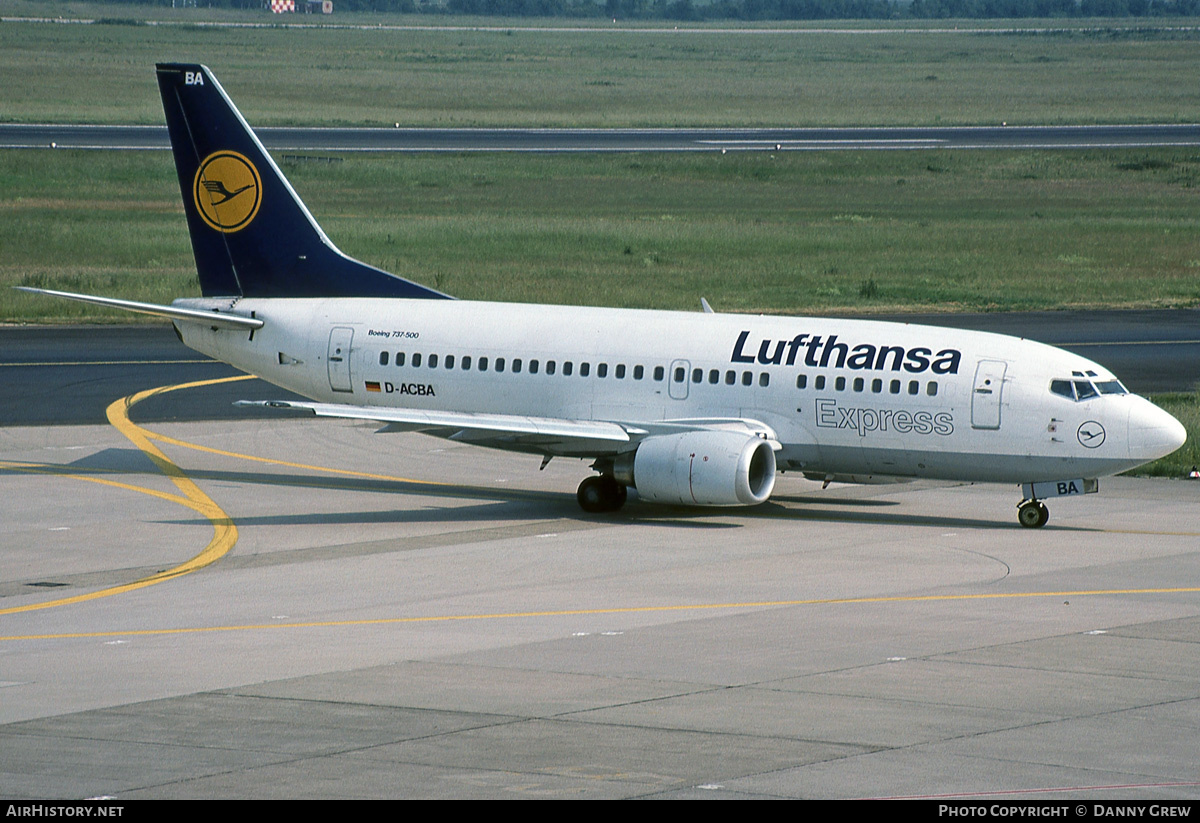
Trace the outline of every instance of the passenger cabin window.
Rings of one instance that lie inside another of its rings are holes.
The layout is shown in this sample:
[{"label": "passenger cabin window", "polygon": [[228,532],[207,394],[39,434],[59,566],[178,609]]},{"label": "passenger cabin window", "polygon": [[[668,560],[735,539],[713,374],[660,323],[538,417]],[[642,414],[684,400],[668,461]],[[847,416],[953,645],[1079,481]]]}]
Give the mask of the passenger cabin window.
[{"label": "passenger cabin window", "polygon": [[736,381],[736,372],[732,370],[728,370],[725,375],[725,384],[730,386],[735,385]]},{"label": "passenger cabin window", "polygon": [[478,358],[478,371],[487,371],[488,367],[488,358],[485,356]]},{"label": "passenger cabin window", "polygon": [[697,368],[693,369],[692,376],[692,383],[701,383],[703,379],[703,369]]},{"label": "passenger cabin window", "polygon": [[562,372],[564,376],[569,376],[573,374],[573,363],[570,361],[565,361],[563,364],[563,370]]},{"label": "passenger cabin window", "polygon": [[938,383],[934,381],[930,381],[927,385],[927,395],[932,397],[938,395]]},{"label": "passenger cabin window", "polygon": [[597,365],[597,377],[602,379],[607,377],[608,367],[606,363],[602,363]]},{"label": "passenger cabin window", "polygon": [[642,380],[644,375],[644,369],[642,365],[636,365],[634,368],[633,375],[635,380]]},{"label": "passenger cabin window", "polygon": [[618,364],[615,368],[615,377],[618,379],[624,379],[626,375],[626,366],[623,364]]},{"label": "passenger cabin window", "polygon": [[468,370],[471,368],[472,360],[471,356],[468,355],[461,358],[461,366],[462,370]]},{"label": "passenger cabin window", "polygon": [[763,372],[759,374],[759,387],[765,387],[769,386],[769,373]]},{"label": "passenger cabin window", "polygon": [[720,374],[719,370],[715,369],[711,369],[709,372],[708,381],[710,384],[715,385],[719,383],[720,379]]},{"label": "passenger cabin window", "polygon": [[494,370],[497,372],[504,372],[505,368],[505,358],[496,358],[494,362]]},{"label": "passenger cabin window", "polygon": [[753,381],[753,374],[749,371],[744,371],[742,374],[742,382],[741,380],[743,386],[751,386]]},{"label": "passenger cabin window", "polygon": [[379,359],[379,365],[384,366],[388,365],[389,359],[389,352],[385,351],[380,352]]},{"label": "passenger cabin window", "polygon": [[546,362],[546,375],[554,375],[556,372],[556,361],[551,360]]},{"label": "passenger cabin window", "polygon": [[845,377],[840,376],[835,379],[835,390],[840,391],[845,391],[846,381]]},{"label": "passenger cabin window", "polygon": [[680,383],[684,382],[686,375],[685,369],[682,367],[675,367],[673,379],[675,383]]},{"label": "passenger cabin window", "polygon": [[438,363],[438,354],[431,354],[428,359],[428,368],[436,368]]},{"label": "passenger cabin window", "polygon": [[579,374],[581,377],[585,377],[589,376],[590,372],[590,364],[586,362],[582,362],[579,367]]},{"label": "passenger cabin window", "polygon": [[519,358],[513,358],[511,365],[511,371],[514,373],[520,373],[522,369],[522,360]]},{"label": "passenger cabin window", "polygon": [[414,353],[412,357],[412,367],[419,367],[421,364],[422,357],[420,353]]},{"label": "passenger cabin window", "polygon": [[815,390],[824,390],[826,383],[826,379],[824,375],[819,375],[815,378],[814,385]]},{"label": "passenger cabin window", "polygon": [[453,369],[455,361],[455,355],[446,355],[444,363],[444,368],[449,369]]},{"label": "passenger cabin window", "polygon": [[405,365],[405,361],[406,357],[404,352],[398,352],[395,356],[395,364],[397,367],[401,367]]},{"label": "passenger cabin window", "polygon": [[655,366],[653,374],[653,378],[656,382],[660,382],[664,379],[665,371],[663,366]]},{"label": "passenger cabin window", "polygon": [[539,370],[539,361],[535,359],[529,360],[528,369],[530,374],[537,374]]},{"label": "passenger cabin window", "polygon": [[860,377],[856,377],[853,382],[853,390],[856,392],[862,392],[864,387],[864,379]]},{"label": "passenger cabin window", "polygon": [[796,385],[798,389],[805,389],[807,385],[807,377],[804,373],[797,376]]}]

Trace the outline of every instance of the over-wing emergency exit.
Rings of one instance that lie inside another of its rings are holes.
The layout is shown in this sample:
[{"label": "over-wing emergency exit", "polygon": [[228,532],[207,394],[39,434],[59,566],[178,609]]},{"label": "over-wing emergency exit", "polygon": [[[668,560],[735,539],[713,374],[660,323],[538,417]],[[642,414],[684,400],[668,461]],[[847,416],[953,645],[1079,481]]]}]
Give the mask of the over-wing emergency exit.
[{"label": "over-wing emergency exit", "polygon": [[769,499],[779,473],[796,471],[819,481],[875,482],[911,478],[1014,483],[1024,489],[1017,519],[1027,528],[1047,523],[1046,498],[1095,492],[1098,479],[1169,454],[1185,442],[1184,428],[1173,417],[1126,389],[1114,375],[1095,362],[1037,342],[987,333],[865,320],[772,317],[462,301],[346,257],[328,239],[209,70],[201,65],[162,64],[156,67],[203,296],[165,306],[46,290],[33,291],[169,317],[187,346],[312,400],[262,404],[308,410],[319,416],[379,421],[382,432],[413,431],[509,451],[590,459],[595,473],[578,487],[579,504],[590,513],[618,509],[633,488],[642,501],[703,506],[757,505]]}]

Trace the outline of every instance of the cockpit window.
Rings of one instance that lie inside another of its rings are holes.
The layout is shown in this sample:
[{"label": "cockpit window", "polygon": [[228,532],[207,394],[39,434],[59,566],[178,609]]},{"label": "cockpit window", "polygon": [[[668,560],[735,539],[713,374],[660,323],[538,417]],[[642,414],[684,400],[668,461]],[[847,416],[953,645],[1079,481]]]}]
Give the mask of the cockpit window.
[{"label": "cockpit window", "polygon": [[1075,372],[1075,379],[1055,379],[1051,381],[1050,391],[1054,394],[1073,400],[1084,401],[1102,395],[1123,395],[1129,392],[1117,379],[1091,381],[1084,379],[1079,379],[1079,373]]},{"label": "cockpit window", "polygon": [[1073,387],[1070,380],[1057,379],[1051,381],[1051,392],[1069,399],[1074,400],[1075,396]]}]

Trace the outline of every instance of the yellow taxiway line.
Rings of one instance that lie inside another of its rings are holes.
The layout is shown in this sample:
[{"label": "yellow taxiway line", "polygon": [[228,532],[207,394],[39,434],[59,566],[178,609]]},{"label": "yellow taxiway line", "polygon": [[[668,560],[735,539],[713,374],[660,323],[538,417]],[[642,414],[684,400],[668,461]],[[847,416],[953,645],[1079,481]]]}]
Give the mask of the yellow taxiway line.
[{"label": "yellow taxiway line", "polygon": [[151,431],[132,422],[128,411],[136,404],[151,397],[171,392],[225,383],[256,379],[252,374],[156,387],[111,402],[106,411],[109,423],[142,451],[182,494],[176,495],[137,485],[76,473],[70,473],[28,463],[0,461],[0,469],[52,474],[80,481],[96,483],[152,496],[190,508],[208,519],[214,527],[214,537],[199,554],[172,568],[132,582],[80,595],[0,610],[0,616],[70,605],[129,592],[182,576],[210,565],[226,555],[238,541],[238,531],[230,516],[151,441],[238,459],[344,476],[434,486],[452,484],[310,465],[249,455],[194,444]]},{"label": "yellow taxiway line", "polygon": [[227,554],[238,541],[237,529],[229,515],[199,487],[151,441],[153,434],[129,420],[129,408],[150,397],[168,392],[228,382],[255,379],[248,375],[186,383],[146,390],[120,399],[110,404],[105,412],[110,424],[142,451],[172,482],[182,494],[172,495],[148,488],[106,479],[73,474],[65,476],[143,493],[183,505],[206,517],[213,524],[214,536],[200,553],[179,565],[132,582],[80,595],[0,610],[0,616],[74,604],[121,594],[154,585],[204,568]]},{"label": "yellow taxiway line", "polygon": [[1200,592],[1200,587],[1174,587],[1170,588],[1144,588],[932,595],[860,597],[663,605],[447,615],[434,615],[347,620],[152,629],[141,629],[0,636],[0,642],[16,641],[199,634],[290,629],[311,629],[451,622],[655,613],[860,604],[883,604],[1070,597],[1074,598],[1110,595],[1138,595]]}]

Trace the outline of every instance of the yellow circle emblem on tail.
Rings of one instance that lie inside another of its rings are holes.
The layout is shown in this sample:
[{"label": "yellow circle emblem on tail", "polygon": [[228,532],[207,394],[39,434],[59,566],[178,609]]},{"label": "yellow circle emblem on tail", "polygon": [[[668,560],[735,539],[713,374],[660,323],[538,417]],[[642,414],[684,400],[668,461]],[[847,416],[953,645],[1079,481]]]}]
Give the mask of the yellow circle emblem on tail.
[{"label": "yellow circle emblem on tail", "polygon": [[245,228],[255,217],[261,203],[261,179],[256,168],[244,155],[231,151],[219,151],[211,154],[201,163],[196,173],[193,186],[194,202],[201,217],[211,228],[224,233],[233,233]]}]

